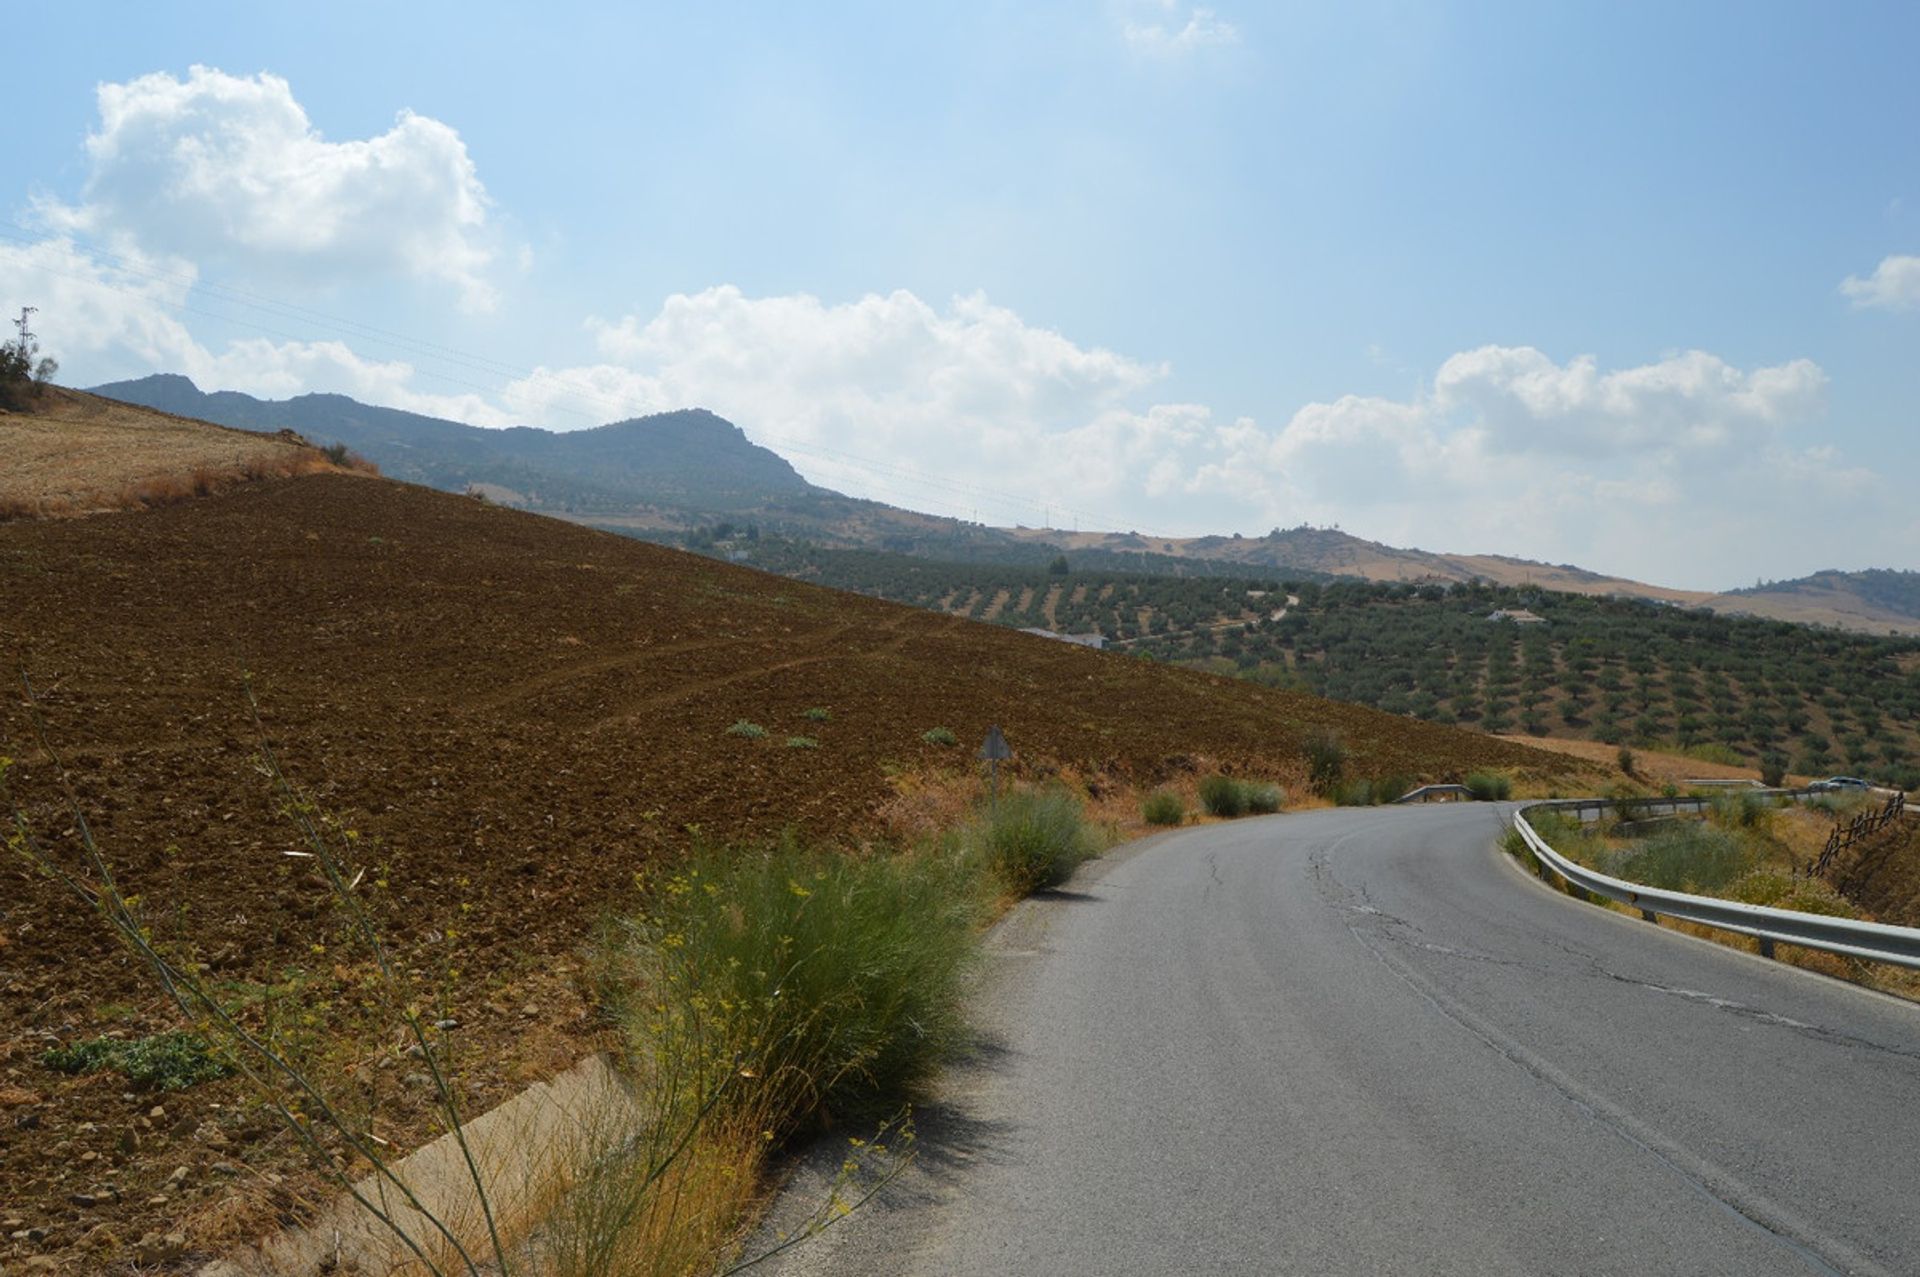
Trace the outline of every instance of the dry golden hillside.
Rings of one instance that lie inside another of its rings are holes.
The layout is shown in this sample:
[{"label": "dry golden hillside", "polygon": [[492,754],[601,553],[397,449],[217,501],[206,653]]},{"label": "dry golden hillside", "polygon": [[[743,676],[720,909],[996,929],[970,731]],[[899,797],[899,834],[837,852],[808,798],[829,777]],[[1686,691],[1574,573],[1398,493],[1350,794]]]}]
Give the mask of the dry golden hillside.
[{"label": "dry golden hillside", "polygon": [[292,432],[270,435],[230,429],[57,387],[50,387],[24,412],[0,412],[0,519],[72,515],[165,503],[255,479],[310,473],[331,467],[321,454]]}]

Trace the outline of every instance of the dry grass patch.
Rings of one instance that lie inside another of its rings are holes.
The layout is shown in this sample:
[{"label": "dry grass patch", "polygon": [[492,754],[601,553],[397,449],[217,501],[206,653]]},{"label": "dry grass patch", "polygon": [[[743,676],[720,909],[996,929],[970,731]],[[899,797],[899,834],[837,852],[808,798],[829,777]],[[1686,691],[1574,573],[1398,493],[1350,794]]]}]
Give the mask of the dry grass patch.
[{"label": "dry grass patch", "polygon": [[96,512],[154,507],[210,495],[242,483],[342,471],[374,472],[369,464],[347,453],[330,454],[289,433],[271,435],[235,430],[58,388],[49,388],[28,412],[0,413],[0,450],[9,462],[0,472],[0,521],[63,517]]}]

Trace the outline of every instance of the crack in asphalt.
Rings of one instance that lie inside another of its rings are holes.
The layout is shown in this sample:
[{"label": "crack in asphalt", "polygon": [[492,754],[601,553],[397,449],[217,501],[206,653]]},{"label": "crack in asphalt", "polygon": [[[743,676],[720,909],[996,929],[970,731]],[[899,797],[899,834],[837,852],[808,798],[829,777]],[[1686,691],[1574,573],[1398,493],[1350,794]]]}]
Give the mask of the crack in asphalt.
[{"label": "crack in asphalt", "polygon": [[[1664,1140],[1622,1108],[1584,1087],[1543,1058],[1471,1013],[1368,940],[1368,932],[1390,943],[1399,939],[1379,928],[1350,925],[1348,930],[1386,969],[1438,1012],[1559,1095],[1590,1120],[1660,1163],[1695,1193],[1728,1213],[1732,1218],[1768,1237],[1812,1270],[1833,1277],[1849,1272],[1881,1273],[1885,1270],[1830,1239],[1821,1239],[1803,1222],[1791,1221],[1780,1207],[1748,1188],[1718,1166]],[[1815,1246],[1835,1255],[1842,1267],[1830,1262]]]},{"label": "crack in asphalt", "polygon": [[1461,961],[1622,984],[1701,1005],[1767,1027],[1784,1029],[1830,1045],[1875,1052],[1906,1060],[1920,1060],[1920,1052],[1803,1021],[1730,998],[1698,990],[1674,987],[1614,971],[1592,954],[1558,938],[1544,935],[1538,937],[1587,969],[1566,971],[1539,963],[1428,940],[1418,924],[1369,904],[1350,904],[1355,897],[1368,902],[1369,897],[1366,886],[1350,887],[1341,881],[1320,852],[1309,857],[1320,883],[1332,885],[1344,900],[1328,898],[1338,909],[1370,919],[1380,937],[1407,949],[1414,949]]}]

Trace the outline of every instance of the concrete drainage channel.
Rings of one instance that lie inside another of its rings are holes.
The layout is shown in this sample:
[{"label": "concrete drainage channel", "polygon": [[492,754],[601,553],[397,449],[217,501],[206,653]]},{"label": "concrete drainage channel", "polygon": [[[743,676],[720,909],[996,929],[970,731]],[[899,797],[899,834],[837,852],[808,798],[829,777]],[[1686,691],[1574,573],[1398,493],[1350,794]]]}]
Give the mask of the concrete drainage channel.
[{"label": "concrete drainage channel", "polygon": [[[1920,929],[1824,916],[1693,895],[1633,883],[1596,872],[1557,853],[1527,821],[1528,813],[1549,810],[1568,811],[1585,820],[1591,813],[1625,806],[1632,814],[1669,815],[1705,800],[1652,799],[1648,800],[1560,800],[1529,804],[1515,812],[1514,825],[1540,864],[1543,878],[1549,871],[1576,887],[1638,909],[1646,920],[1669,917],[1747,935],[1759,940],[1762,955],[1771,957],[1775,943],[1787,944],[1920,970]],[[1799,798],[1810,791],[1760,791],[1771,797]]]},{"label": "concrete drainage channel", "polygon": [[[596,1054],[463,1125],[462,1130],[505,1236],[519,1237],[536,1224],[566,1185],[577,1151],[604,1142],[608,1130],[637,1123],[640,1109],[608,1061]],[[345,1193],[312,1224],[286,1231],[238,1254],[202,1267],[198,1277],[300,1277],[322,1273],[387,1273],[404,1267],[410,1255],[395,1231]],[[391,1165],[392,1176],[412,1191],[431,1214],[469,1237],[479,1234],[480,1200],[457,1140],[447,1134]],[[406,1204],[391,1179],[370,1177],[357,1183],[355,1191],[376,1205],[409,1235],[426,1242],[436,1234],[428,1216]]]}]

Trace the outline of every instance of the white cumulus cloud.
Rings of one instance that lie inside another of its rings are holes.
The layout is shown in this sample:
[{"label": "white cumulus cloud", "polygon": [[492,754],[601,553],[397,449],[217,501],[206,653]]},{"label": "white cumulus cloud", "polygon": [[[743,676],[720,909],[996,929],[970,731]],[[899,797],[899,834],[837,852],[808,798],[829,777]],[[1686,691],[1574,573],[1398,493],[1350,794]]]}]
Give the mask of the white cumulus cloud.
[{"label": "white cumulus cloud", "polygon": [[1920,256],[1904,255],[1890,255],[1882,260],[1871,275],[1866,277],[1850,276],[1840,284],[1840,291],[1853,300],[1855,306],[1891,309],[1920,309]]},{"label": "white cumulus cloud", "polygon": [[[861,496],[995,521],[1107,527],[1163,535],[1336,522],[1364,536],[1439,549],[1504,552],[1586,563],[1678,583],[1736,579],[1759,545],[1802,551],[1800,530],[1782,516],[1811,492],[1842,493],[1865,521],[1883,496],[1874,477],[1795,442],[1824,415],[1825,372],[1807,359],[1745,369],[1698,350],[1613,369],[1586,355],[1560,360],[1529,346],[1484,346],[1446,358],[1417,392],[1401,399],[1358,395],[1304,405],[1278,423],[1218,414],[1206,404],[1153,401],[1166,367],[1074,341],[975,295],[939,307],[904,291],[836,303],[809,296],[754,297],[724,286],[668,299],[657,311],[590,325],[602,360],[585,368],[545,370],[510,387],[502,402],[534,419],[565,425],[558,413],[611,416],[700,404],[736,421],[818,481]],[[1682,582],[1673,545],[1689,546]]]},{"label": "white cumulus cloud", "polygon": [[439,121],[403,110],[389,131],[365,140],[329,141],[315,128],[285,79],[272,75],[236,76],[196,65],[183,80],[164,72],[98,87],[99,126],[86,141],[87,176],[78,204],[42,201],[39,214],[56,230],[132,243],[147,252],[258,275],[298,274],[310,279],[376,279],[394,274],[451,285],[468,308],[487,309],[496,299],[486,274],[495,254],[488,234],[488,197],[459,133]]},{"label": "white cumulus cloud", "polygon": [[1121,33],[1128,46],[1137,52],[1153,57],[1171,59],[1190,56],[1204,49],[1238,44],[1240,36],[1236,27],[1206,6],[1185,7],[1173,0],[1160,1],[1125,13],[1120,18]]}]

